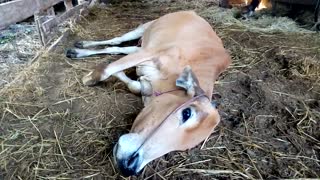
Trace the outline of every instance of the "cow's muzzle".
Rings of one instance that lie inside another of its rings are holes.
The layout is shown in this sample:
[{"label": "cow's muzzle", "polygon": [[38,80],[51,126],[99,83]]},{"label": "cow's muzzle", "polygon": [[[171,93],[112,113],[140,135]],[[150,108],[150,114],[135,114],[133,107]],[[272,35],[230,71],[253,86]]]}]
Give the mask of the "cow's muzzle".
[{"label": "cow's muzzle", "polygon": [[113,151],[114,159],[114,163],[122,175],[127,177],[130,176],[139,175],[142,169],[141,170],[141,165],[143,161],[142,157],[138,150],[138,146],[136,146],[135,142],[136,138],[126,138],[126,136],[130,136],[132,134],[128,134],[122,136],[114,147]]}]

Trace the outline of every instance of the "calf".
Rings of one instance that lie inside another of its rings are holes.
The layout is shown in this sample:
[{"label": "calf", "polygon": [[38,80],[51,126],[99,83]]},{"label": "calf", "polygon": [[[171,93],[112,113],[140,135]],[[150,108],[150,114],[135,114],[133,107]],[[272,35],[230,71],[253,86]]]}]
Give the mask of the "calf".
[{"label": "calf", "polygon": [[[230,58],[223,46],[222,42],[207,22],[192,11],[183,11],[165,15],[155,20],[142,25],[135,30],[110,40],[102,41],[84,41],[74,44],[78,48],[67,50],[67,57],[76,58],[99,54],[129,54],[108,65],[99,65],[91,72],[83,78],[83,83],[90,86],[114,76],[125,82],[131,92],[141,94],[145,106],[136,118],[131,129],[130,133],[121,136],[114,148],[114,160],[122,174],[126,176],[135,175],[139,173],[147,163],[171,151],[182,150],[193,148],[210,135],[221,119],[215,106],[211,103],[214,83],[220,73],[226,69],[230,62]],[[100,45],[117,45],[125,41],[141,38],[141,47],[110,47],[100,50],[92,50],[82,49]],[[137,81],[130,79],[123,71],[132,67],[136,67],[136,72],[139,77]]]}]

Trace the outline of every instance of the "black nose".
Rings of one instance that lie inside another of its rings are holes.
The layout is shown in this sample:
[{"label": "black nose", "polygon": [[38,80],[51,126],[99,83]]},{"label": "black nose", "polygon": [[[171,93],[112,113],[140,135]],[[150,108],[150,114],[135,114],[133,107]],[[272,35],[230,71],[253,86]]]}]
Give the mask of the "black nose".
[{"label": "black nose", "polygon": [[117,160],[118,167],[122,175],[127,177],[130,176],[137,175],[139,174],[138,170],[139,166],[139,154],[137,153],[132,154],[129,158],[125,159]]}]

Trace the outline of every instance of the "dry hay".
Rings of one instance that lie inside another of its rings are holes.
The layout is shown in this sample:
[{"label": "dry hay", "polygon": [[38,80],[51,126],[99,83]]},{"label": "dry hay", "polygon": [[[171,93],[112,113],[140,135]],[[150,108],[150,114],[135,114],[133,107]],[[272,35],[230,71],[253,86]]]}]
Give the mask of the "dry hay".
[{"label": "dry hay", "polygon": [[[204,143],[189,151],[169,153],[148,165],[140,176],[131,179],[203,179],[222,178],[231,179],[316,178],[320,176],[319,134],[320,104],[319,48],[320,38],[314,34],[294,33],[275,33],[251,32],[236,25],[226,26],[207,17],[225,43],[226,48],[230,51],[233,61],[232,65],[220,78],[215,87],[221,95],[219,110],[223,120],[216,130]],[[15,82],[0,91],[0,179],[103,179],[123,179],[116,171],[112,163],[112,149],[119,136],[129,130],[135,117],[142,107],[140,97],[131,94],[123,84],[114,78],[96,87],[86,87],[81,84],[81,77],[95,65],[101,62],[116,60],[120,56],[108,56],[87,58],[83,60],[72,60],[65,58],[63,54],[66,47],[70,47],[76,39],[103,39],[113,37],[129,30],[142,23],[169,12],[192,7],[181,4],[162,5],[152,6],[135,1],[117,4],[102,10],[94,9],[89,16],[76,26],[72,24],[71,29],[74,35],[69,38],[66,44],[59,46],[56,52],[43,55],[39,60],[23,71]]]},{"label": "dry hay", "polygon": [[223,9],[213,6],[199,11],[200,15],[209,19],[216,23],[222,24],[226,28],[231,27],[236,25],[238,28],[242,28],[248,31],[257,32],[264,32],[268,33],[279,32],[286,32],[313,33],[312,31],[299,27],[295,21],[287,17],[273,17],[269,11],[263,10],[256,12],[256,19],[241,20],[237,18],[239,11],[237,8],[229,9]]}]

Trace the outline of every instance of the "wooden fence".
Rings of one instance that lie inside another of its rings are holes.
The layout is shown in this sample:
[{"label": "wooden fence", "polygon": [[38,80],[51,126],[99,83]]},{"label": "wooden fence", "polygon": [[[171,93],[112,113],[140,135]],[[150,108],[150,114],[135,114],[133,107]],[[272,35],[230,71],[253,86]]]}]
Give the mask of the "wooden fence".
[{"label": "wooden fence", "polygon": [[[16,23],[28,18],[34,16],[35,21],[40,37],[42,45],[46,46],[50,43],[55,32],[56,27],[67,19],[74,16],[79,16],[82,9],[87,8],[88,2],[83,1],[77,6],[73,7],[72,0],[15,0],[9,2],[0,4],[0,30],[7,27],[8,25]],[[58,16],[54,12],[53,6],[63,1],[66,8],[66,12]]]}]

